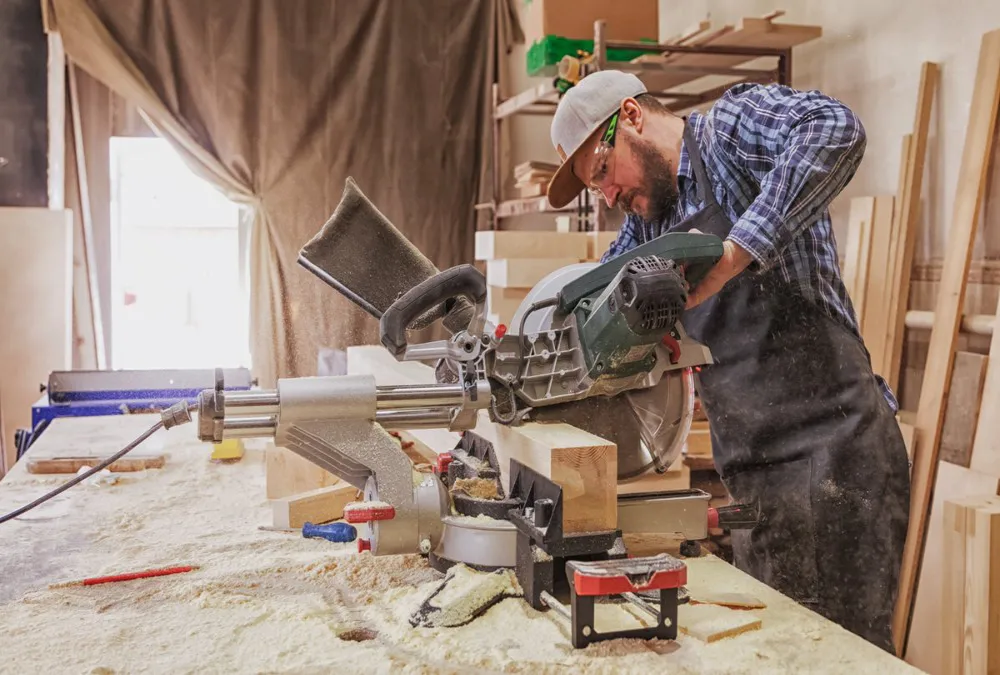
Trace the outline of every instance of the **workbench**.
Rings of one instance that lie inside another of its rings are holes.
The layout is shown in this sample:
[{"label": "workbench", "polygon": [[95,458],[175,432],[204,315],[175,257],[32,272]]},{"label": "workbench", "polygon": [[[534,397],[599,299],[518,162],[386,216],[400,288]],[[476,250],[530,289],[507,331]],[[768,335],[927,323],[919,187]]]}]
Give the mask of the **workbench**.
[{"label": "workbench", "polygon": [[[439,575],[419,556],[377,557],[356,552],[356,544],[338,544],[258,528],[271,520],[266,498],[263,447],[250,444],[240,462],[210,462],[211,447],[196,440],[194,423],[158,433],[167,456],[164,468],[119,474],[116,485],[80,484],[17,520],[0,525],[0,633],[3,637],[1,672],[336,672],[631,672],[785,672],[914,673],[919,671],[795,603],[711,555],[689,560],[689,590],[710,589],[751,593],[768,606],[752,611],[763,620],[759,629],[709,644],[682,633],[676,642],[608,641],[577,651],[570,646],[566,621],[554,613],[536,612],[518,598],[506,599],[466,626],[436,629],[411,627],[406,618]],[[22,460],[0,483],[0,511],[7,512],[41,495],[68,477],[29,475]],[[201,566],[185,574],[90,586],[48,588],[54,582],[175,565]],[[119,448],[132,439],[124,416],[109,417],[103,435],[117,436]]]}]

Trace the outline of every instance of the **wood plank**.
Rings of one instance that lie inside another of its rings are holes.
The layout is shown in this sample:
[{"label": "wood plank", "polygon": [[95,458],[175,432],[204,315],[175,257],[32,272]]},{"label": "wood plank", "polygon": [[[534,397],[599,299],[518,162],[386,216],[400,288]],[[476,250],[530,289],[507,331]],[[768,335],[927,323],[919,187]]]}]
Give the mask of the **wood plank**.
[{"label": "wood plank", "polygon": [[355,487],[343,481],[338,484],[286,497],[272,501],[272,526],[276,528],[302,528],[305,523],[322,524],[342,519],[346,504],[362,499],[362,493]]},{"label": "wood plank", "polygon": [[884,362],[884,341],[886,333],[886,316],[888,302],[893,291],[889,286],[887,278],[891,243],[894,199],[891,195],[876,196],[872,233],[871,249],[863,324],[863,333],[865,343],[871,354],[873,371],[880,375],[885,374],[887,366]]},{"label": "wood plank", "polygon": [[907,144],[905,170],[900,172],[903,183],[897,197],[898,208],[895,228],[895,247],[893,255],[891,278],[893,285],[889,308],[885,360],[889,367],[885,376],[890,387],[897,391],[902,361],[902,350],[905,339],[905,318],[908,308],[913,262],[918,231],[922,184],[924,173],[931,115],[940,77],[940,68],[937,63],[926,62],[922,65],[913,133]]},{"label": "wood plank", "polygon": [[863,332],[867,289],[867,283],[870,259],[872,228],[872,223],[874,219],[875,201],[874,197],[856,197],[851,200],[850,205],[848,242],[845,260],[844,278],[848,288],[857,319]]},{"label": "wood plank", "polygon": [[[54,459],[36,459],[26,455],[25,459],[27,472],[34,474],[74,474],[84,467],[92,468],[100,462],[94,458],[76,457],[70,457]],[[135,472],[150,469],[162,468],[165,464],[165,457],[134,458],[127,456],[112,463],[106,468],[111,472]]]},{"label": "wood plank", "polygon": [[285,448],[279,447],[271,443],[265,449],[265,490],[267,499],[279,499],[317,489],[336,485],[341,482],[340,478],[301,456]]},{"label": "wood plank", "polygon": [[941,633],[942,653],[944,672],[951,673],[962,673],[962,647],[964,640],[966,544],[966,510],[962,500],[946,500],[943,505],[944,552],[941,616]]},{"label": "wood plank", "polygon": [[[980,472],[1000,475],[1000,415],[980,415],[977,421],[970,466]],[[989,354],[983,386],[981,409],[989,411],[1000,411],[1000,330],[994,330],[991,337]],[[996,315],[1000,315],[1000,303],[998,303]]]},{"label": "wood plank", "polygon": [[[83,459],[96,463],[109,457],[122,449],[118,439],[123,430],[137,437],[159,421],[159,414],[138,413],[126,415],[74,417],[64,417],[53,419],[45,430],[35,441],[24,458],[36,462],[69,459]],[[126,458],[159,461],[165,457],[163,433],[155,433],[128,454]]]},{"label": "wood plank", "polygon": [[952,220],[948,232],[947,250],[942,273],[917,417],[917,433],[912,474],[910,520],[903,561],[900,586],[893,627],[897,653],[902,653],[906,640],[924,542],[933,486],[935,481],[942,422],[972,253],[987,169],[992,152],[1000,89],[1000,29],[983,35],[981,46]]},{"label": "wood plank", "polygon": [[612,530],[617,528],[617,446],[609,441],[567,424],[557,423],[529,423],[515,428],[491,423],[484,410],[474,432],[492,443],[500,466],[501,484],[506,494],[510,489],[510,460],[515,459],[558,484],[563,490],[563,529],[565,533],[579,533]]},{"label": "wood plank", "polygon": [[736,636],[749,631],[760,629],[763,621],[757,616],[748,612],[735,610],[721,606],[709,604],[694,604],[686,603],[679,606],[678,611],[678,622],[680,630],[687,634],[709,643]]},{"label": "wood plank", "polygon": [[912,623],[904,659],[910,664],[926,672],[932,673],[949,672],[942,670],[943,660],[943,635],[942,628],[945,587],[948,578],[945,573],[946,530],[943,512],[945,501],[980,494],[986,495],[998,493],[998,476],[982,474],[945,462],[941,462],[933,495],[933,502],[927,529],[926,550],[921,566],[919,583],[916,590]]},{"label": "wood plank", "polygon": [[6,466],[13,467],[16,457],[14,434],[18,428],[31,428],[31,407],[40,398],[39,385],[44,384],[53,370],[69,370],[72,366],[72,213],[67,210],[21,207],[2,207],[0,211],[0,314],[3,324],[3,337],[0,341],[0,386],[3,390]]},{"label": "wood plank", "polygon": [[941,437],[940,459],[968,468],[971,464],[972,446],[976,427],[980,411],[980,404],[987,361],[987,356],[969,352],[961,351],[956,354],[952,374]]},{"label": "wood plank", "polygon": [[[488,284],[495,287],[506,288],[531,288],[552,272],[569,265],[575,264],[587,256],[585,250],[583,258],[566,257],[562,258],[544,258],[538,257],[495,259],[488,260],[486,275]],[[560,233],[559,236],[572,236],[572,234]]]},{"label": "wood plank", "polygon": [[650,473],[628,481],[619,483],[617,489],[617,495],[624,495],[646,493],[663,493],[691,489],[691,468],[684,460],[682,455],[664,474]]},{"label": "wood plank", "polygon": [[551,231],[504,231],[493,230],[476,232],[475,245],[475,260],[490,260],[528,258],[541,258],[546,259],[559,258],[577,261],[586,258],[588,249],[586,233],[580,232],[567,233]]},{"label": "wood plank", "polygon": [[965,511],[966,522],[965,539],[965,589],[962,672],[970,674],[1000,673],[1000,575],[1000,498],[993,496],[984,503],[967,507]]}]

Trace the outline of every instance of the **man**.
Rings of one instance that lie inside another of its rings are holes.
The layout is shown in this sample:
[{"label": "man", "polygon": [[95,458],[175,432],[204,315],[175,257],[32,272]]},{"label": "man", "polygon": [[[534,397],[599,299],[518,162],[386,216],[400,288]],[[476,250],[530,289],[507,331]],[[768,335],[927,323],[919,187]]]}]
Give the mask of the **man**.
[{"label": "man", "polygon": [[761,521],[752,529],[732,532],[737,567],[888,651],[893,651],[891,624],[908,518],[909,472],[904,443],[895,419],[897,403],[887,384],[873,372],[851,302],[841,279],[828,206],[853,176],[867,145],[861,122],[845,105],[818,92],[748,84],[733,86],[704,114],[693,112],[685,120],[664,109],[635,76],[617,71],[599,71],[584,78],[562,98],[552,122],[551,139],[563,161],[547,191],[552,206],[565,206],[586,188],[628,214],[605,261],[666,232],[691,230],[715,234],[724,240],[724,254],[711,272],[691,291],[682,322],[689,335],[710,347],[715,363],[700,370],[698,391],[711,427],[715,463],[734,501],[757,504]]}]

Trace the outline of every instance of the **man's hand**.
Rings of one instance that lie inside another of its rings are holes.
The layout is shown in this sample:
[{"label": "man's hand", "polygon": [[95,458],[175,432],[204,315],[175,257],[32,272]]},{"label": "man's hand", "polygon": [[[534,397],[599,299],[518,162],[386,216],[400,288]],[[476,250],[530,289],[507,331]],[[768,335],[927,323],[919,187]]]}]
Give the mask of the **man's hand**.
[{"label": "man's hand", "polygon": [[701,303],[722,289],[726,283],[745,269],[753,260],[751,254],[734,242],[729,240],[725,240],[723,254],[715,265],[689,294],[686,308],[691,308]]}]

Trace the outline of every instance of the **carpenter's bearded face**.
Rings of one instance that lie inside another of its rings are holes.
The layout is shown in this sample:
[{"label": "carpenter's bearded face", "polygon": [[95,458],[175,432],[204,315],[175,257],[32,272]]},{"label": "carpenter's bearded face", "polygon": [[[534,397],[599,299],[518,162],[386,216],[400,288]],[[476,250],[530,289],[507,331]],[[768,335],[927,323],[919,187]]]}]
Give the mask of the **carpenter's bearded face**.
[{"label": "carpenter's bearded face", "polygon": [[660,221],[674,208],[678,198],[673,165],[647,134],[643,134],[622,114],[610,141],[598,142],[606,134],[609,124],[601,128],[578,155],[574,163],[574,172],[592,191],[604,198],[609,207],[617,206],[627,213],[635,215],[649,222]]}]

